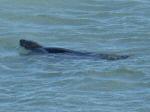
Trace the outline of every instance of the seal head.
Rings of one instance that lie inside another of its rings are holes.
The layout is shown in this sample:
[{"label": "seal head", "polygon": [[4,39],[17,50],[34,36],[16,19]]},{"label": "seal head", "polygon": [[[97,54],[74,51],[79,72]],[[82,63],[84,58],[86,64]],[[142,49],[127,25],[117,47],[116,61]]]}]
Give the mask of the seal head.
[{"label": "seal head", "polygon": [[33,50],[38,48],[42,48],[42,46],[35,42],[27,40],[21,39],[20,42],[20,46],[23,47],[28,50]]}]

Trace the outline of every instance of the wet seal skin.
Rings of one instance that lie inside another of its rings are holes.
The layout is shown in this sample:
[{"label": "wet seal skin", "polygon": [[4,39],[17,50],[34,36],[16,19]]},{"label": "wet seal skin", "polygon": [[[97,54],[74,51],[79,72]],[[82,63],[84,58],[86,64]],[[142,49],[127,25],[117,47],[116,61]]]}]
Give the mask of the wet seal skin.
[{"label": "wet seal skin", "polygon": [[99,59],[112,60],[117,60],[126,59],[130,57],[129,55],[125,55],[111,54],[106,54],[98,53],[88,52],[76,51],[68,49],[63,48],[51,47],[45,47],[41,45],[36,42],[29,40],[21,39],[20,42],[20,46],[26,49],[26,50],[30,50],[30,51],[38,53],[48,53],[57,54],[61,53],[62,54],[75,55],[80,56],[91,57]]}]

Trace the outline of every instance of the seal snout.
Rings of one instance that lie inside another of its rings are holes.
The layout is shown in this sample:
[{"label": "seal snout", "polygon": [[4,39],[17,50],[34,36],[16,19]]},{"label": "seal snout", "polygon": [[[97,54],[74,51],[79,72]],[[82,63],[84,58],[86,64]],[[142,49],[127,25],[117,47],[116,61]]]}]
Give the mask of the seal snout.
[{"label": "seal snout", "polygon": [[26,40],[22,39],[20,39],[20,46],[25,47]]}]

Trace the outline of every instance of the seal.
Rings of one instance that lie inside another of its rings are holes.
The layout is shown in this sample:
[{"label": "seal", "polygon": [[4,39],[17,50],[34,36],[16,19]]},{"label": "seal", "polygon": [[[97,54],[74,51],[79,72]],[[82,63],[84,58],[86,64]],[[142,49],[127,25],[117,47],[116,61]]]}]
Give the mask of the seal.
[{"label": "seal", "polygon": [[20,42],[20,46],[26,49],[27,50],[29,50],[36,53],[43,53],[41,54],[45,53],[58,54],[62,54],[75,55],[80,56],[91,57],[99,59],[111,60],[115,60],[126,59],[131,56],[127,55],[123,55],[113,54],[106,54],[100,53],[88,52],[76,51],[68,49],[55,47],[45,47],[33,41],[29,40],[21,39]]}]

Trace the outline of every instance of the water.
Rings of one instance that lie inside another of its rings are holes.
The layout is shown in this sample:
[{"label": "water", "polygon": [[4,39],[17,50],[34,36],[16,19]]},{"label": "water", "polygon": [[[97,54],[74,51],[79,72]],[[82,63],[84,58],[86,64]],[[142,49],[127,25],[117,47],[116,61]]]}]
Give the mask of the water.
[{"label": "water", "polygon": [[[150,63],[150,35],[149,31],[150,27],[149,0],[40,0],[0,0],[0,112],[50,112],[149,112],[150,108],[150,77],[149,73]],[[77,50],[110,53],[129,54],[133,56],[128,59],[116,61],[97,60],[89,59],[77,59],[73,57],[60,56],[56,55],[34,55],[24,56],[19,54],[19,47],[18,42],[20,38],[34,40],[46,46],[61,47]]]}]

